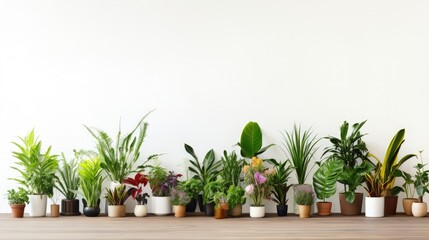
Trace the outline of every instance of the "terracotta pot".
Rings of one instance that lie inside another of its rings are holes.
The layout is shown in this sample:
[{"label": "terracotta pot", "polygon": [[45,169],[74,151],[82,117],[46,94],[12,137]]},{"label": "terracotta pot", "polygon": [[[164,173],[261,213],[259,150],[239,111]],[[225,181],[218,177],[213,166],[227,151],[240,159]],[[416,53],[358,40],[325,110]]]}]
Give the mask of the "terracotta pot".
[{"label": "terracotta pot", "polygon": [[418,217],[425,217],[427,214],[427,203],[425,202],[413,202],[412,205],[412,212],[413,216]]},{"label": "terracotta pot", "polygon": [[404,212],[406,215],[410,216],[414,215],[412,213],[412,203],[414,202],[418,202],[418,199],[414,198],[404,198],[402,201]]},{"label": "terracotta pot", "polygon": [[214,207],[214,215],[215,219],[222,219],[224,218],[223,211],[222,207],[218,206],[219,207]]},{"label": "terracotta pot", "polygon": [[25,206],[27,205],[23,204],[14,204],[10,205],[12,212],[12,216],[15,218],[23,218],[24,214]]},{"label": "terracotta pot", "polygon": [[79,211],[79,199],[70,199],[72,200],[66,199],[62,199],[61,202],[61,211],[60,215],[69,216],[74,216],[82,214]]},{"label": "terracotta pot", "polygon": [[108,205],[108,216],[111,217],[125,217],[126,213],[126,210],[125,205]]},{"label": "terracotta pot", "polygon": [[175,217],[185,217],[186,213],[186,206],[184,205],[177,205],[173,206],[174,208],[174,213]]},{"label": "terracotta pot", "polygon": [[311,214],[311,205],[298,205],[299,213],[300,218],[310,218]]},{"label": "terracotta pot", "polygon": [[365,200],[365,216],[368,217],[384,217],[384,209],[385,197],[366,197]]},{"label": "terracotta pot", "polygon": [[318,202],[316,203],[318,211],[317,215],[322,216],[328,216],[332,214],[331,212],[332,206],[332,202]]},{"label": "terracotta pot", "polygon": [[50,205],[51,213],[51,217],[59,217],[60,214],[59,211],[60,206],[57,204],[52,204]]},{"label": "terracotta pot", "polygon": [[240,217],[242,214],[242,206],[241,204],[237,204],[235,207],[230,209],[230,213],[231,217]]},{"label": "terracotta pot", "polygon": [[363,193],[356,193],[355,201],[352,203],[351,204],[346,201],[345,195],[344,193],[340,193],[339,195],[339,199],[341,212],[342,215],[359,215],[363,212],[362,211]]},{"label": "terracotta pot", "polygon": [[220,205],[223,211],[223,217],[226,218],[229,216],[229,204],[227,203],[221,203]]},{"label": "terracotta pot", "polygon": [[398,196],[385,196],[384,211],[384,216],[396,215],[397,204],[398,200]]}]

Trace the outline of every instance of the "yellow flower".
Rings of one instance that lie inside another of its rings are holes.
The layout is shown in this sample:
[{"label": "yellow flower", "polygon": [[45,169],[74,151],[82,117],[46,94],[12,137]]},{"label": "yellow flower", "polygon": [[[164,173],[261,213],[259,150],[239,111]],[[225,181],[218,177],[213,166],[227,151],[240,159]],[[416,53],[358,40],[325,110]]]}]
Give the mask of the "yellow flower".
[{"label": "yellow flower", "polygon": [[252,169],[253,168],[257,168],[261,166],[263,161],[262,160],[262,159],[256,157],[252,157],[251,162]]},{"label": "yellow flower", "polygon": [[246,173],[249,171],[250,167],[249,165],[245,165],[244,167],[243,165],[242,172],[246,174]]}]

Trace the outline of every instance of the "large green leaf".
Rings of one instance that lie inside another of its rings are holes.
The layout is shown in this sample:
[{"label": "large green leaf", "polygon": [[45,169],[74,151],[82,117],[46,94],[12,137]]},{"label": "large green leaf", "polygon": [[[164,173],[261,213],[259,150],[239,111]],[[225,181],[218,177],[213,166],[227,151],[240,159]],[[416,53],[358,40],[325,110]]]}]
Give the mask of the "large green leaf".
[{"label": "large green leaf", "polygon": [[330,158],[322,164],[319,168],[315,173],[313,177],[313,184],[317,197],[317,198],[325,200],[335,194],[336,190],[336,182],[339,176],[343,169],[344,164],[343,164],[342,160],[335,158]]},{"label": "large green leaf", "polygon": [[258,124],[259,123],[253,122],[249,122],[245,127],[242,132],[240,144],[241,148],[241,155],[244,157],[250,158],[257,155],[257,154],[262,147],[262,133],[261,129]]}]

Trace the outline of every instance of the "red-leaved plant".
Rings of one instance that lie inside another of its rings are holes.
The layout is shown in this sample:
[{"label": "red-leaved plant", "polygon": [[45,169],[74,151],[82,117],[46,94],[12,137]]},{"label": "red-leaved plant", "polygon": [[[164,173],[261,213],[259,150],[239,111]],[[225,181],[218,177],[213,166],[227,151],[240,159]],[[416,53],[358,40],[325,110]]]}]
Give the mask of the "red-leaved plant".
[{"label": "red-leaved plant", "polygon": [[139,205],[143,205],[147,204],[147,200],[146,198],[150,196],[146,193],[143,194],[143,192],[142,188],[146,186],[148,182],[148,177],[145,175],[139,172],[132,178],[128,177],[122,182],[130,187],[128,191],[129,196],[130,195],[137,201]]}]

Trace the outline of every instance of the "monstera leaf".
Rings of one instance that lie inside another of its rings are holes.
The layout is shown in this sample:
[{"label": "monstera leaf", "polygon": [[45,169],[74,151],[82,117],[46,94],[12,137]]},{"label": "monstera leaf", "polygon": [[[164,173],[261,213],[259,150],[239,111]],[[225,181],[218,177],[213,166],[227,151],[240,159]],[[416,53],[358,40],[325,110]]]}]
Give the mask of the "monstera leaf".
[{"label": "monstera leaf", "polygon": [[337,181],[339,176],[343,169],[343,163],[341,159],[335,158],[331,158],[321,164],[319,168],[315,173],[313,177],[313,183],[317,198],[325,200],[335,194],[336,190],[336,185],[335,185]]}]

